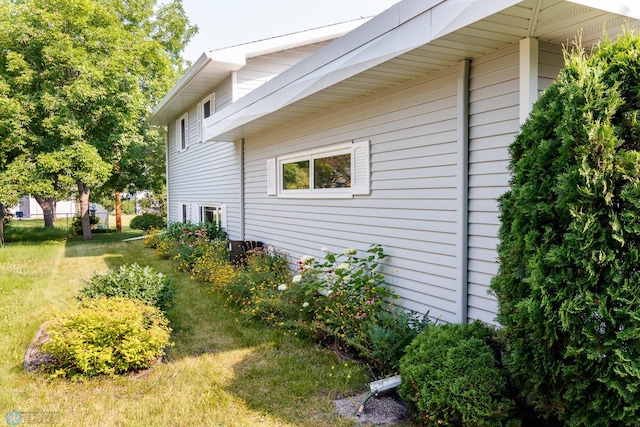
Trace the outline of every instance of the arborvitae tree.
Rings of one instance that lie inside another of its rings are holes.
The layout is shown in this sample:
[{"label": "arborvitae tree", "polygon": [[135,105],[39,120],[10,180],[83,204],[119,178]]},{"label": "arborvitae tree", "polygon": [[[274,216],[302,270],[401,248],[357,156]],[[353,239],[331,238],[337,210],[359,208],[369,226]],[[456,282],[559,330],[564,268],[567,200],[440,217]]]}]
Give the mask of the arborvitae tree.
[{"label": "arborvitae tree", "polygon": [[500,198],[501,222],[499,252],[500,269],[492,284],[499,303],[499,317],[508,341],[507,359],[511,373],[524,392],[544,414],[557,417],[570,425],[608,426],[613,425],[638,425],[640,416],[640,36],[627,32],[616,40],[605,39],[587,56],[579,45],[565,54],[565,66],[554,84],[543,93],[510,149],[511,189]]}]

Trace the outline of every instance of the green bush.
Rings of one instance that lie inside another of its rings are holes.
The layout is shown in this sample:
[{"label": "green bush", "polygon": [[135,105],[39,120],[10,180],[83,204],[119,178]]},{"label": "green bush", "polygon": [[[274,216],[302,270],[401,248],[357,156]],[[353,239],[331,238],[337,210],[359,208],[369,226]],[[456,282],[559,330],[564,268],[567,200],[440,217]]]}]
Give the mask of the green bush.
[{"label": "green bush", "polygon": [[[82,235],[82,229],[81,216],[78,215],[73,217],[71,228],[71,232],[76,235]],[[100,219],[95,215],[89,215],[90,223],[91,227],[95,226],[100,223]]]},{"label": "green bush", "polygon": [[368,336],[370,359],[376,362],[376,364],[384,370],[395,373],[398,372],[401,358],[403,357],[407,346],[411,344],[418,335],[431,323],[427,315],[421,316],[417,314],[403,309],[397,306],[391,306],[385,311],[380,312],[376,323],[368,323],[366,333]]},{"label": "green bush", "polygon": [[566,54],[566,65],[554,84],[543,93],[510,149],[511,190],[500,198],[501,220],[499,254],[500,268],[491,285],[499,301],[499,318],[508,341],[508,365],[513,377],[526,394],[545,415],[558,417],[568,425],[637,425],[640,414],[640,335],[640,295],[638,262],[640,255],[640,37],[628,31],[616,41],[604,40],[588,57],[578,48]]},{"label": "green bush", "polygon": [[486,426],[519,425],[518,420],[511,420],[515,413],[515,402],[507,397],[506,380],[500,366],[500,347],[495,339],[493,330],[478,321],[472,324],[446,324],[440,325],[430,324],[410,345],[400,363],[400,373],[403,381],[398,390],[402,398],[409,404],[412,415],[417,419],[427,425]]},{"label": "green bush", "polygon": [[142,230],[148,232],[154,229],[162,229],[166,227],[166,222],[163,216],[149,213],[145,213],[135,217],[131,220],[130,224],[130,228]]},{"label": "green bush", "polygon": [[171,345],[169,322],[161,311],[154,307],[146,305],[139,301],[125,298],[109,298],[102,297],[83,301],[75,308],[70,310],[53,321],[45,328],[50,340],[42,344],[41,350],[54,357],[54,361],[43,368],[54,375],[68,377],[77,376],[116,375],[147,368],[163,355],[163,350]]},{"label": "green bush", "polygon": [[173,287],[171,278],[147,266],[143,267],[135,264],[121,266],[116,270],[110,270],[105,275],[94,274],[89,280],[85,281],[83,286],[80,290],[80,298],[117,297],[122,297],[140,300],[145,304],[155,306],[165,311],[171,307],[175,291]]}]

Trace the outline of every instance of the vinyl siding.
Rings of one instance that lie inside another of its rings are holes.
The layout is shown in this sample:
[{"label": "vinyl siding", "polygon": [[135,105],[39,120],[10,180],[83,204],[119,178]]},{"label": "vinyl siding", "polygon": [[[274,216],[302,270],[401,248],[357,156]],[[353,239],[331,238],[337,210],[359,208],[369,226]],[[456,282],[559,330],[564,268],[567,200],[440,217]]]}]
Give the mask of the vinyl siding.
[{"label": "vinyl siding", "polygon": [[542,41],[539,44],[539,71],[538,88],[540,93],[550,85],[555,80],[558,75],[560,70],[564,67],[564,60],[562,52],[562,46]]},{"label": "vinyl siding", "polygon": [[246,65],[240,70],[237,73],[236,99],[239,99],[308,56],[319,49],[327,45],[330,41],[326,41],[270,54],[248,59]]},{"label": "vinyl siding", "polygon": [[[389,256],[385,268],[388,280],[402,298],[404,306],[447,321],[455,320],[456,234],[456,67],[397,87],[318,115],[310,120],[289,124],[285,129],[247,140],[245,146],[246,220],[246,238],[264,241],[289,253],[292,259],[305,254],[321,256],[320,247],[325,246],[337,252],[351,246],[364,251],[373,243],[382,244]],[[267,159],[308,149],[354,140],[371,140],[371,195],[345,199],[286,199],[267,196],[266,169]]]},{"label": "vinyl siding", "polygon": [[509,160],[508,148],[519,131],[519,57],[518,44],[514,44],[472,61],[470,70],[469,97],[469,219],[468,232],[469,236],[468,251],[468,320],[478,319],[488,323],[495,323],[497,304],[495,298],[488,294],[491,279],[498,271],[496,248],[498,243],[499,213],[496,199],[508,189],[510,175],[507,168]]},{"label": "vinyl siding", "polygon": [[168,125],[168,169],[169,179],[167,191],[170,202],[168,209],[168,221],[182,221],[181,204],[210,203],[222,203],[226,206],[227,218],[227,231],[231,238],[240,238],[240,158],[239,145],[232,142],[218,143],[197,143],[197,134],[196,105],[188,110],[189,130],[189,147],[185,150],[179,153],[176,146],[175,120]]}]

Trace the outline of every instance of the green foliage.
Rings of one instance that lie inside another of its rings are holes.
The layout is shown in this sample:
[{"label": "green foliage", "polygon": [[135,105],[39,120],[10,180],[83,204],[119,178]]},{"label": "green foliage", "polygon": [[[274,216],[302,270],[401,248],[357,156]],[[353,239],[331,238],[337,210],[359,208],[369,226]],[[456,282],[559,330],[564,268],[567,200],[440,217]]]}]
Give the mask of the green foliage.
[{"label": "green foliage", "polygon": [[[71,229],[71,233],[74,235],[82,235],[82,231],[81,216],[74,216],[72,222]],[[100,223],[100,219],[95,215],[89,215],[89,219],[91,227],[95,226]]]},{"label": "green foliage", "polygon": [[506,381],[501,367],[500,356],[500,346],[497,342],[492,329],[477,321],[472,324],[457,324],[429,325],[414,341],[407,349],[406,354],[401,360],[400,371],[402,382],[398,390],[401,396],[410,406],[413,416],[426,425],[487,426],[519,425],[512,418],[515,412],[515,402],[507,397]]},{"label": "green foliage", "polygon": [[46,370],[57,376],[71,377],[76,376],[116,375],[147,368],[153,364],[155,360],[163,355],[163,350],[170,345],[170,329],[166,318],[160,310],[137,301],[125,298],[100,298],[84,300],[79,306],[68,311],[52,321],[45,329],[51,340],[42,344],[42,351],[54,357],[55,361],[46,366]]},{"label": "green foliage", "polygon": [[161,216],[156,214],[145,213],[145,214],[140,215],[133,218],[130,223],[130,227],[133,229],[139,229],[148,232],[154,229],[162,229],[166,227],[166,223],[165,218]]},{"label": "green foliage", "polygon": [[499,317],[508,340],[508,365],[516,381],[544,414],[557,416],[568,425],[636,425],[640,415],[640,336],[640,272],[637,265],[640,255],[640,91],[640,37],[627,31],[617,41],[605,40],[587,57],[579,47],[565,54],[566,64],[556,82],[544,92],[511,148],[511,190],[500,198],[501,220],[499,253],[500,269],[491,286],[499,300]]},{"label": "green foliage", "polygon": [[431,324],[427,314],[421,317],[415,313],[402,309],[397,306],[390,306],[387,310],[379,313],[377,323],[367,323],[368,330],[366,332],[369,338],[369,344],[370,358],[375,361],[381,366],[387,367],[392,372],[399,372],[401,358],[404,356],[407,346],[411,344],[417,336]]},{"label": "green foliage", "polygon": [[122,297],[139,300],[145,304],[155,306],[165,312],[172,307],[175,291],[172,285],[172,278],[165,275],[147,266],[143,267],[135,264],[123,265],[116,270],[111,270],[103,275],[93,274],[89,280],[84,281],[84,285],[80,290],[80,299],[104,297]]},{"label": "green foliage", "polygon": [[[179,54],[198,29],[189,25],[180,0],[159,4],[154,0],[140,2],[91,0],[82,1],[50,0],[26,0],[17,2],[5,1],[0,3],[0,142],[0,194],[33,194],[49,199],[68,195],[77,187],[88,201],[90,188],[104,185],[112,190],[147,188],[160,191],[163,171],[164,149],[160,131],[149,126],[145,119],[152,107],[180,76],[186,64]],[[85,235],[90,234],[86,223]]]}]

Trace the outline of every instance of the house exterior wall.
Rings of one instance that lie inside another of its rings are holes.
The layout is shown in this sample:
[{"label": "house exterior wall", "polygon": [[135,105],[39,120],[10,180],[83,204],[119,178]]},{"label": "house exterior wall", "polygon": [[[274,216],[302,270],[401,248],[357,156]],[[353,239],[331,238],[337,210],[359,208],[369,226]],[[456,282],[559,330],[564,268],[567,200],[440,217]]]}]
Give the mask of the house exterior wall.
[{"label": "house exterior wall", "polygon": [[[406,307],[449,322],[456,322],[456,221],[457,199],[456,85],[457,66],[390,89],[268,134],[247,139],[245,149],[245,238],[264,241],[285,251],[293,258],[306,254],[321,256],[320,247],[325,246],[337,251],[349,246],[365,251],[372,242],[382,244],[389,256],[385,267],[389,283],[394,286]],[[494,324],[497,307],[495,298],[488,293],[491,278],[497,271],[496,246],[498,242],[499,214],[496,199],[508,189],[508,147],[519,130],[519,56],[517,43],[471,61],[469,100],[468,320],[477,319]],[[371,195],[344,199],[295,199],[266,196],[267,159],[327,145],[368,139],[371,144]],[[560,70],[559,50],[551,44],[543,44],[539,83],[541,91]]]},{"label": "house exterior wall", "polygon": [[[518,44],[514,44],[472,61],[470,72],[469,97],[469,206],[468,281],[468,320],[478,319],[488,323],[494,323],[497,310],[495,298],[489,294],[490,280],[498,271],[497,257],[498,233],[500,224],[497,198],[508,189],[510,176],[508,169],[509,159],[508,148],[519,131],[519,59]],[[563,65],[561,48],[554,44],[542,42],[539,46],[538,81],[539,94],[551,84]]]},{"label": "house exterior wall", "polygon": [[[259,240],[287,252],[292,260],[306,254],[321,257],[320,247],[325,246],[336,252],[351,246],[363,251],[374,243],[382,244],[388,256],[385,267],[388,281],[402,298],[403,306],[449,322],[458,321],[457,272],[460,240],[458,218],[459,156],[458,107],[457,80],[460,66],[449,68],[315,115],[270,132],[234,142],[197,143],[197,106],[189,108],[189,147],[180,153],[176,144],[175,120],[168,127],[169,221],[182,221],[182,204],[223,203],[226,209],[227,230],[231,239]],[[499,213],[496,199],[509,188],[508,148],[519,130],[519,44],[515,43],[471,61],[469,74],[468,161],[467,319],[494,323],[497,309],[495,298],[488,293],[491,279],[498,269],[496,247],[498,243]],[[371,162],[371,195],[348,198],[281,198],[267,195],[267,161],[276,157],[325,146],[360,140],[370,140]],[[539,43],[538,88],[539,92],[550,84],[562,66],[562,55],[559,47],[549,43]],[[245,73],[236,72],[215,89],[217,110],[229,104],[240,86],[247,90],[258,75],[250,70],[260,65],[257,59]],[[263,65],[272,63],[274,56],[264,59]]]},{"label": "house exterior wall", "polygon": [[191,213],[190,218],[193,222],[198,222],[196,209],[198,205],[210,205],[219,203],[223,204],[226,210],[226,225],[229,236],[236,239],[240,238],[240,145],[233,142],[221,143],[203,143],[197,142],[197,118],[196,105],[188,110],[189,146],[183,151],[179,151],[176,142],[176,125],[175,121],[168,124],[167,152],[168,164],[167,170],[168,178],[167,192],[169,201],[168,212],[168,221],[173,222],[182,222],[182,203],[187,204]]},{"label": "house exterior wall", "polygon": [[[301,123],[293,123],[281,130],[245,141],[245,222],[247,239],[261,240],[282,249],[295,258],[305,254],[319,256],[322,245],[336,252],[350,246],[364,251],[373,243],[380,243],[389,255],[385,269],[389,283],[395,285],[405,307],[452,321],[455,315],[456,185],[456,67],[435,74],[350,104]],[[353,140],[369,140],[371,152],[371,196],[357,196],[352,199],[289,199],[266,195],[266,159],[308,149]]]}]

